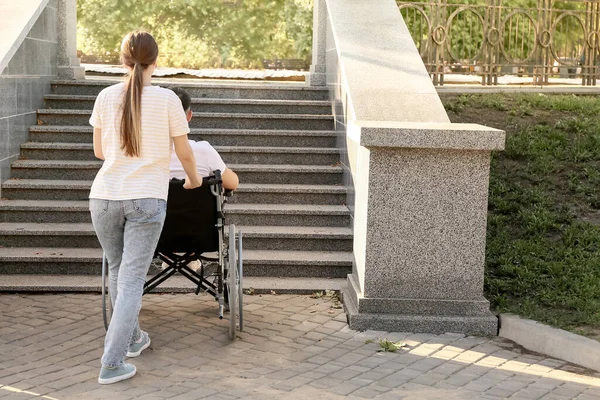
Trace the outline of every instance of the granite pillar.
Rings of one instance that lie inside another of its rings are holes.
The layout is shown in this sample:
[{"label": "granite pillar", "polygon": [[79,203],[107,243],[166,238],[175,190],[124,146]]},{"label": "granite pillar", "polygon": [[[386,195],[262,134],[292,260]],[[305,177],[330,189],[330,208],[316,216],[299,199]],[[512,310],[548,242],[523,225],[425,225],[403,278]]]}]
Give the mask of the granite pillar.
[{"label": "granite pillar", "polygon": [[358,175],[368,189],[361,215],[354,218],[366,220],[366,229],[359,240],[365,240],[364,264],[358,266],[348,280],[348,286],[344,292],[344,300],[351,328],[360,330],[369,329],[435,333],[454,332],[469,334],[495,335],[497,331],[497,318],[489,312],[489,303],[482,295],[485,248],[490,152],[504,148],[504,132],[491,128],[469,124],[429,123],[403,123],[364,121],[352,121],[348,128],[358,140],[363,156],[359,158],[357,168],[366,173]]},{"label": "granite pillar", "polygon": [[312,58],[312,64],[310,68],[310,73],[307,79],[307,83],[311,86],[326,86],[326,46],[327,10],[325,0],[314,0],[313,13],[313,35]]},{"label": "granite pillar", "polygon": [[58,77],[61,79],[85,79],[85,69],[80,65],[80,61],[77,57],[77,45],[76,41],[77,23],[77,0],[58,0],[58,47],[59,51],[58,64]]}]

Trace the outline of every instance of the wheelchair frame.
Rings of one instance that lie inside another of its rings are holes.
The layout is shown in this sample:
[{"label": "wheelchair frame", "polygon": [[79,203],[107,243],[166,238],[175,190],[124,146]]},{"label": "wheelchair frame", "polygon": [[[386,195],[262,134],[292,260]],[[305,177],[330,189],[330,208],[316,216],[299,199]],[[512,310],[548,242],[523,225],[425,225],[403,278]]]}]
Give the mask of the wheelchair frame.
[{"label": "wheelchair frame", "polygon": [[[217,219],[215,226],[218,232],[218,256],[214,258],[191,252],[187,252],[180,255],[173,253],[169,256],[157,251],[154,256],[169,265],[144,284],[144,295],[150,292],[176,273],[181,274],[196,285],[195,295],[197,295],[202,291],[211,294],[218,303],[218,318],[223,319],[225,311],[229,311],[229,335],[231,340],[235,339],[236,333],[236,318],[239,323],[239,330],[243,332],[243,267],[242,232],[237,230],[234,224],[229,225],[228,243],[225,242],[225,216],[223,209],[227,197],[231,196],[232,192],[226,192],[222,186],[221,171],[217,169],[212,176],[205,180],[211,187],[211,192],[216,199]],[[103,253],[102,266],[102,295],[103,317],[105,329],[108,329],[109,320],[112,313],[112,309],[107,282],[108,272],[106,256]],[[205,277],[205,267],[204,262],[216,262],[218,266],[216,273]],[[198,259],[201,265],[199,273],[191,269],[187,264]],[[206,278],[214,277],[212,283]]]}]

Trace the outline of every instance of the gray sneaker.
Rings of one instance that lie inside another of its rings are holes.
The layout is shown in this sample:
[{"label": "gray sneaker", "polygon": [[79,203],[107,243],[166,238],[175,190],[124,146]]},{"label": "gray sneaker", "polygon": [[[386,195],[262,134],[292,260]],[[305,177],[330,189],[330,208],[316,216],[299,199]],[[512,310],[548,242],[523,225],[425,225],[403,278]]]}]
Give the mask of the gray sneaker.
[{"label": "gray sneaker", "polygon": [[131,364],[126,363],[121,366],[117,367],[107,367],[103,366],[101,369],[100,374],[98,379],[98,383],[103,384],[110,384],[114,383],[131,378],[136,374],[136,367]]},{"label": "gray sneaker", "polygon": [[144,349],[148,348],[151,342],[148,333],[144,331],[141,331],[141,337],[135,342],[129,345],[128,351],[127,353],[127,357],[136,357],[140,355]]}]

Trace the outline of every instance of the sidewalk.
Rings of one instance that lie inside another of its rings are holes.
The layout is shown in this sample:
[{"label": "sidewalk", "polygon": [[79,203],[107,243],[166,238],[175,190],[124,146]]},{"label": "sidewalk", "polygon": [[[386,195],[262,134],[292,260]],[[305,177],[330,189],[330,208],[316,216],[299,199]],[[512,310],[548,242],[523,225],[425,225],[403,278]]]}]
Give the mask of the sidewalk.
[{"label": "sidewalk", "polygon": [[[104,335],[101,316],[101,296],[93,294],[47,294],[42,295],[0,295],[0,399],[7,399],[219,399],[405,399],[417,400],[440,399],[567,399],[590,400],[600,398],[600,375],[556,360],[522,352],[511,343],[497,338],[477,338],[458,335],[413,335],[405,333],[370,332],[358,333],[347,328],[342,310],[333,308],[330,300],[297,295],[264,295],[245,296],[245,330],[234,343],[228,341],[227,320],[218,320],[216,304],[210,296],[187,294],[145,296],[140,325],[151,334],[153,346],[133,361],[139,372],[133,379],[104,387],[96,382]],[[408,346],[395,353],[378,352],[377,338],[405,341]]]}]

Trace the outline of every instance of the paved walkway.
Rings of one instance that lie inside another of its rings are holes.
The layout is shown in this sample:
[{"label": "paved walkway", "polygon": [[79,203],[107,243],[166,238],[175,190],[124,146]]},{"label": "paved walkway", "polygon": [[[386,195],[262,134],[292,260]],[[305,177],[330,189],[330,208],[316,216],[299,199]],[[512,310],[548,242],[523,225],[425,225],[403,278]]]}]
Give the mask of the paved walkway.
[{"label": "paved walkway", "polygon": [[[566,399],[591,400],[600,398],[600,378],[580,368],[567,365],[561,361],[524,353],[507,341],[450,334],[440,335],[352,331],[346,326],[344,314],[328,299],[294,295],[245,296],[246,329],[235,342],[228,342],[227,321],[216,318],[216,304],[211,297],[189,294],[145,296],[141,324],[151,334],[153,346],[132,362],[138,367],[138,375],[130,380],[104,387],[96,383],[104,331],[100,314],[100,296],[91,294],[48,294],[43,295],[0,295],[0,399],[145,399],[338,399],[342,398],[411,399]],[[379,352],[378,338],[406,341],[407,347],[395,353]]]}]

